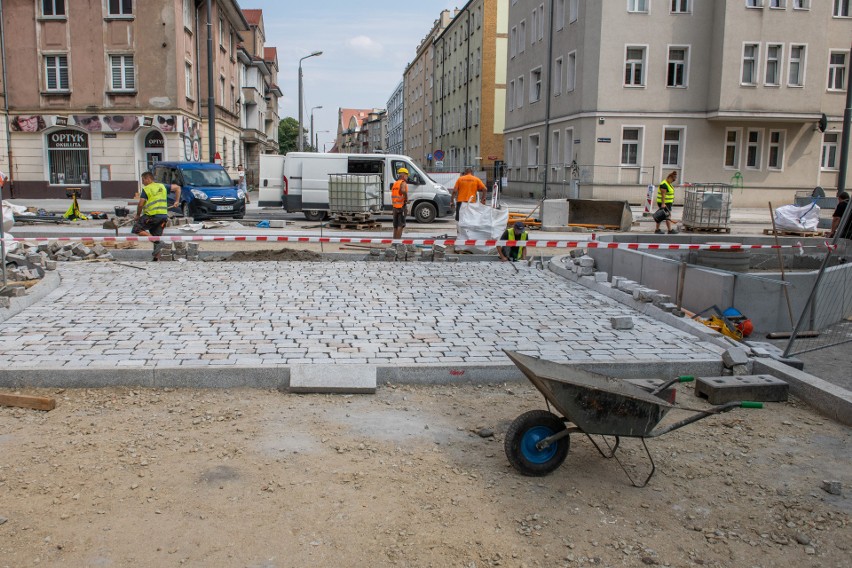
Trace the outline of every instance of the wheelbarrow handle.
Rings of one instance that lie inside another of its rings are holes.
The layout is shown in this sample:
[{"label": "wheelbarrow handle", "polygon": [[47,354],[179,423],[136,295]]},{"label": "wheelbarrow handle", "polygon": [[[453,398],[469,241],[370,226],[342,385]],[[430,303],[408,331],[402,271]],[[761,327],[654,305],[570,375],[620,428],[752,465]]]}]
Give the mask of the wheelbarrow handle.
[{"label": "wheelbarrow handle", "polygon": [[657,395],[670,387],[676,383],[686,383],[694,381],[695,377],[691,375],[683,375],[685,376],[680,376],[667,381],[652,391],[651,392],[652,395]]},{"label": "wheelbarrow handle", "polygon": [[697,412],[693,415],[687,418],[651,432],[645,437],[656,437],[691,424],[706,417],[727,412],[736,408],[752,408],[756,409],[763,408],[763,404],[758,402],[742,401],[736,401],[712,407],[706,410]]}]

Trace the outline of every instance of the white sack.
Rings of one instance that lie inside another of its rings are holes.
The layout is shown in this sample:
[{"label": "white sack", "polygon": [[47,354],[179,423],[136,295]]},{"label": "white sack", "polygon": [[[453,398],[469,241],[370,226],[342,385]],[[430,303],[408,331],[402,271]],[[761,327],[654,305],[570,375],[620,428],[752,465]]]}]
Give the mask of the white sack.
[{"label": "white sack", "polygon": [[819,222],[820,212],[820,208],[816,205],[808,205],[799,207],[794,205],[787,205],[777,208],[775,212],[775,224],[778,231],[807,232],[813,232],[817,230]]},{"label": "white sack", "polygon": [[1,230],[5,233],[11,230],[14,225],[14,216],[26,213],[26,207],[15,205],[5,201],[2,203],[3,213],[3,225]]},{"label": "white sack", "polygon": [[[480,203],[460,203],[460,214],[457,229],[459,240],[488,240],[499,239],[507,227],[509,215],[509,209],[496,209]],[[456,245],[456,249],[486,254],[495,249],[486,247],[460,246]]]}]

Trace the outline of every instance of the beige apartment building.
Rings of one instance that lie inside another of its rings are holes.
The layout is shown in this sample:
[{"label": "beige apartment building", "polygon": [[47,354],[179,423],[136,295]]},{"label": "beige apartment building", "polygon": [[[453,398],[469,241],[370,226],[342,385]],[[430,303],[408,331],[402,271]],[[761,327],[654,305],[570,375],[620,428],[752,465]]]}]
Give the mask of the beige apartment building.
[{"label": "beige apartment building", "polygon": [[403,151],[397,152],[409,156],[420,165],[425,167],[432,165],[433,117],[434,74],[434,40],[446,29],[453,17],[454,12],[443,10],[430,31],[417,47],[415,59],[406,67],[404,74],[404,114]]},{"label": "beige apartment building", "polygon": [[434,73],[436,84],[433,105],[433,140],[429,153],[435,158],[431,164],[437,169],[457,171],[467,166],[486,171],[490,183],[495,179],[495,167],[498,171],[503,162],[503,137],[505,113],[507,45],[508,33],[509,0],[471,0],[461,8],[446,28],[434,41]]},{"label": "beige apartment building", "polygon": [[[67,187],[81,187],[83,197],[130,197],[138,191],[140,173],[156,161],[171,160],[207,161],[210,157],[207,124],[207,6],[190,0],[113,0],[88,2],[65,0],[6,0],[3,4],[11,147],[3,155],[14,181],[14,197],[64,197]],[[213,4],[213,69],[216,124],[216,152],[224,165],[235,174],[242,147],[242,109],[239,46],[249,27],[236,0],[216,0]]]},{"label": "beige apartment building", "polygon": [[810,190],[819,185],[830,191],[837,186],[840,130],[850,66],[849,56],[851,23],[849,1],[779,0],[629,0],[609,2],[574,0],[513,0],[511,7],[505,141],[509,195],[561,197],[578,194],[582,197],[627,199],[641,204],[648,184],[656,184],[672,170],[680,172],[680,182],[714,182],[734,185],[734,204],[765,207],[768,201],[789,203],[795,191]]}]

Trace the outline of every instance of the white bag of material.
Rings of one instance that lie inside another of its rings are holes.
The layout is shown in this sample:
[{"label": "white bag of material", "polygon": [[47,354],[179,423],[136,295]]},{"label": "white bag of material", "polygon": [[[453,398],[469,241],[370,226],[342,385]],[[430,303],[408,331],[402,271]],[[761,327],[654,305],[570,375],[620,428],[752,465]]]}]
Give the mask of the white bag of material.
[{"label": "white bag of material", "polygon": [[[480,203],[461,203],[459,220],[457,226],[458,240],[490,240],[499,239],[508,225],[509,209],[496,209]],[[494,247],[457,246],[456,249],[486,254],[492,251]]]},{"label": "white bag of material", "polygon": [[814,204],[803,206],[787,205],[776,208],[775,215],[775,223],[777,231],[806,232],[813,232],[817,230],[819,222],[820,212],[820,208]]},{"label": "white bag of material", "polygon": [[1,230],[5,233],[11,230],[14,225],[15,220],[14,215],[21,215],[26,212],[26,207],[15,205],[5,201],[2,204],[3,212],[3,225]]}]

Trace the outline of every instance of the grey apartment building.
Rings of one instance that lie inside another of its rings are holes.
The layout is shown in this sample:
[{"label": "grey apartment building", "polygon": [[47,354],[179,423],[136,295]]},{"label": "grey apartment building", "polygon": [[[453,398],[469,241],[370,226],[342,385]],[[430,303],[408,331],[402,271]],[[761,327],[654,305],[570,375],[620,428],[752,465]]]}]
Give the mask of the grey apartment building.
[{"label": "grey apartment building", "polygon": [[852,26],[850,0],[510,0],[505,144],[507,195],[562,197],[577,194],[585,198],[619,198],[642,203],[648,184],[656,184],[671,170],[679,171],[681,181],[730,183],[735,186],[734,201],[739,206],[765,206],[768,201],[788,202],[794,192],[819,185],[830,191],[836,187],[842,117],[850,68],[850,41]]}]

